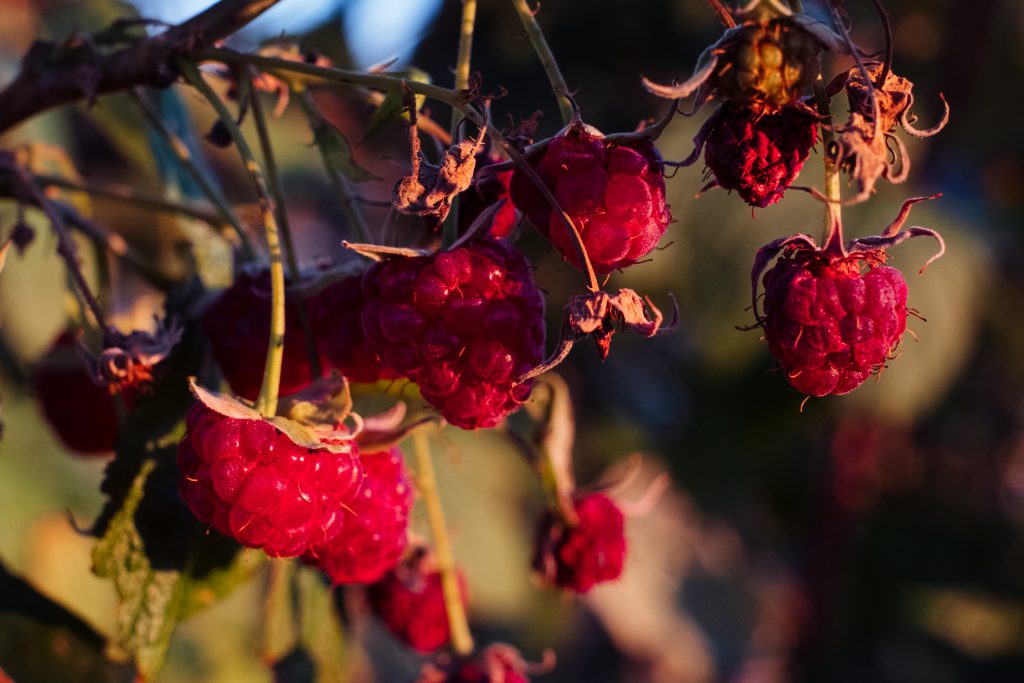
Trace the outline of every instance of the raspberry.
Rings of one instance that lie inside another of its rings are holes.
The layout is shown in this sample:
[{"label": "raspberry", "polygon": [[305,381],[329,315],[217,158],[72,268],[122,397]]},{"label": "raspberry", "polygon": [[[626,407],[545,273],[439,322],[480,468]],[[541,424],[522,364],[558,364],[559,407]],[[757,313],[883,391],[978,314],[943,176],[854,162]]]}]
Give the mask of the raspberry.
[{"label": "raspberry", "polygon": [[[879,371],[896,347],[906,327],[907,309],[907,287],[901,272],[881,264],[885,257],[882,251],[856,252],[844,257],[829,257],[816,250],[801,248],[784,255],[763,277],[765,291],[763,325],[770,350],[785,371],[790,384],[800,392],[818,397],[848,393],[864,382],[871,373]],[[862,272],[862,263],[868,264],[868,272]]]},{"label": "raspberry", "polygon": [[[234,283],[217,297],[202,315],[202,325],[212,344],[214,356],[234,392],[252,401],[257,397],[262,381],[267,349],[271,310],[270,272],[264,269],[257,272],[243,270],[237,274]],[[281,395],[288,395],[300,390],[312,381],[307,349],[303,336],[296,295],[292,290],[286,295],[286,331],[280,390]]]},{"label": "raspberry", "polygon": [[781,107],[795,102],[816,78],[818,59],[823,47],[819,40],[788,17],[781,17],[767,21],[748,22],[720,47],[724,52],[717,68],[709,83],[716,97],[722,101],[733,102],[749,107],[759,113],[776,111]]},{"label": "raspberry", "polygon": [[[601,132],[576,120],[553,138],[541,155],[534,154],[529,161],[576,226],[596,272],[605,273],[630,265],[646,255],[654,248],[665,231],[671,217],[666,203],[661,155],[649,140],[608,143]],[[583,268],[574,241],[560,215],[553,210],[528,177],[517,168],[511,182],[511,196],[536,228],[551,241],[565,259],[578,268]]]},{"label": "raspberry", "polygon": [[349,380],[355,382],[375,382],[381,379],[391,379],[396,375],[383,364],[378,348],[367,339],[363,333],[360,318],[366,299],[361,288],[362,275],[353,275],[338,280],[328,285],[317,295],[310,300],[310,311],[311,323],[322,355],[330,366],[336,368]]},{"label": "raspberry", "polygon": [[113,451],[118,436],[119,424],[116,402],[108,390],[93,379],[75,350],[75,338],[66,332],[58,336],[47,353],[35,367],[32,376],[34,391],[40,401],[45,417],[63,444],[72,452],[83,455],[102,455]]},{"label": "raspberry", "polygon": [[816,118],[793,104],[773,114],[758,115],[748,109],[734,109],[728,106],[721,107],[705,144],[705,163],[714,174],[718,184],[725,189],[735,189],[743,200],[752,206],[763,208],[780,200],[788,186],[795,180],[817,138]]},{"label": "raspberry", "polygon": [[342,528],[344,509],[356,495],[363,475],[358,451],[353,441],[351,451],[339,453],[299,446],[269,423],[261,420],[229,418],[197,403],[188,414],[186,434],[178,446],[179,494],[198,519],[249,547],[263,548],[267,555],[285,557],[298,556],[315,546],[322,546],[336,536]]},{"label": "raspberry", "polygon": [[442,668],[438,668],[435,664],[426,664],[417,683],[529,683],[526,673],[528,668],[546,670],[546,666],[539,667],[525,663],[520,653],[514,647],[496,643],[487,647],[479,657],[450,663]]},{"label": "raspberry", "polygon": [[[518,215],[510,193],[510,188],[513,172],[509,170],[495,174],[481,182],[476,182],[460,196],[459,215],[459,228],[460,234],[469,229],[475,219],[486,209],[502,199],[506,199],[505,203],[495,216],[488,235],[496,240],[507,237],[515,227],[518,221]],[[477,175],[481,171],[480,166],[487,160],[479,159]],[[491,159],[489,163],[498,163],[497,159]]]},{"label": "raspberry", "polygon": [[364,471],[363,483],[358,495],[349,505],[344,519],[344,532],[323,546],[314,548],[305,554],[304,559],[322,570],[335,584],[350,583],[371,583],[379,579],[397,564],[407,545],[407,531],[413,499],[413,489],[398,449],[363,455],[361,459]]},{"label": "raspberry", "polygon": [[491,428],[528,398],[531,384],[513,385],[516,378],[541,362],[544,350],[543,300],[533,281],[529,265],[522,255],[504,242],[482,239],[451,251],[427,256],[398,258],[373,266],[362,280],[369,300],[362,312],[362,326],[367,338],[380,348],[385,363],[396,373],[417,382],[425,399],[450,423],[468,429]]},{"label": "raspberry", "polygon": [[[394,635],[414,649],[423,653],[429,653],[446,645],[451,637],[440,573],[431,567],[432,559],[428,556],[420,556],[390,572],[379,581],[368,587],[368,598],[375,613]],[[464,603],[467,595],[464,577],[457,573]]]},{"label": "raspberry", "polygon": [[591,494],[578,499],[573,503],[578,523],[571,527],[551,511],[542,518],[538,531],[537,542],[533,565],[546,581],[559,587],[584,594],[598,583],[617,579],[622,573],[628,546],[624,534],[624,514],[610,498],[602,494]]}]

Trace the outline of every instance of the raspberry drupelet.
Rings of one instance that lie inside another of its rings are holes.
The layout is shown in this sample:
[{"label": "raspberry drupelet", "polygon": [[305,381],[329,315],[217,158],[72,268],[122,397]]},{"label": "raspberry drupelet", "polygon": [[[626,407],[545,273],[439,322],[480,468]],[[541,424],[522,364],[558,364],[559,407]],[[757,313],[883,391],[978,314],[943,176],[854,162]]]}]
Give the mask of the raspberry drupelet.
[{"label": "raspberry drupelet", "polygon": [[394,448],[388,451],[365,454],[361,457],[364,473],[363,483],[358,495],[349,503],[344,520],[344,531],[322,546],[314,547],[303,556],[305,560],[321,569],[335,584],[373,583],[396,566],[406,548],[409,517],[413,501],[413,488],[400,451]]},{"label": "raspberry drupelet", "polygon": [[844,257],[830,257],[818,251],[800,248],[782,257],[764,276],[764,302],[763,327],[770,351],[778,360],[792,386],[803,393],[818,397],[848,393],[860,385],[873,373],[877,373],[894,352],[906,327],[908,290],[903,276],[898,270],[884,265],[884,251],[856,252]]},{"label": "raspberry drupelet", "polygon": [[[528,160],[576,226],[595,271],[603,274],[635,263],[653,250],[664,233],[671,218],[665,199],[665,188],[661,155],[650,140],[634,140],[610,144],[598,130],[577,120],[573,122],[551,140],[543,153],[531,155]],[[517,168],[511,182],[511,196],[533,225],[552,242],[564,258],[577,268],[583,268],[574,240],[563,220],[528,177]]]},{"label": "raspberry drupelet", "polygon": [[544,359],[543,298],[533,282],[529,264],[519,252],[503,242],[483,238],[454,250],[426,256],[396,258],[373,266],[362,280],[368,300],[362,311],[362,328],[368,339],[380,348],[386,367],[418,384],[425,399],[450,423],[466,429],[492,428],[529,397],[531,383],[515,384],[516,379]]},{"label": "raspberry drupelet", "polygon": [[179,493],[196,517],[246,546],[263,549],[268,555],[284,557],[298,556],[333,539],[342,529],[344,512],[358,492],[363,476],[363,469],[355,443],[340,453],[299,446],[271,424],[263,420],[228,418],[197,402],[188,415],[186,433],[178,448]]},{"label": "raspberry drupelet", "polygon": [[574,501],[576,523],[573,527],[552,511],[547,512],[539,525],[533,567],[548,584],[579,593],[586,593],[599,583],[614,580],[621,576],[627,552],[623,512],[608,496],[601,494],[589,494]]}]

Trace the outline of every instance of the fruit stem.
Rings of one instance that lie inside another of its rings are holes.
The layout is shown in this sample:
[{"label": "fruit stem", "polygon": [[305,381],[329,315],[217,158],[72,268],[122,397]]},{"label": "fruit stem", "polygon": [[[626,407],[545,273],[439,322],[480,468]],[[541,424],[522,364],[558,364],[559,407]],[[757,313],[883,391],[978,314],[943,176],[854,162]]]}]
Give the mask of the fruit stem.
[{"label": "fruit stem", "polygon": [[511,0],[513,6],[516,10],[537,55],[547,75],[557,100],[563,123],[567,125],[572,121],[574,112],[569,99],[569,90],[555,58],[535,17],[535,11],[530,8],[526,0]]},{"label": "fruit stem", "polygon": [[76,257],[77,248],[69,233],[62,214],[47,197],[27,170],[18,167],[17,173],[21,183],[31,199],[44,213],[49,221],[58,239],[58,252],[65,262],[74,283],[83,300],[95,319],[98,326],[103,333],[104,341],[108,339],[109,331],[105,317],[96,297],[89,287]]},{"label": "fruit stem", "polygon": [[417,488],[423,500],[433,541],[438,568],[441,578],[444,598],[450,629],[452,650],[458,655],[466,656],[472,653],[474,646],[455,569],[452,549],[446,526],[437,485],[429,441],[426,434],[420,430],[413,433],[413,448],[417,464]]},{"label": "fruit stem", "polygon": [[[348,226],[354,231],[358,240],[365,243],[374,242],[370,234],[370,230],[349,179],[333,167],[323,148],[320,146],[321,156],[329,180],[341,199]],[[308,90],[303,90],[299,101],[308,123],[316,136],[321,128],[330,125],[319,111]]]},{"label": "fruit stem", "polygon": [[734,17],[724,5],[718,0],[706,0],[718,20],[722,23],[725,28],[731,28],[737,25]]},{"label": "fruit stem", "polygon": [[[462,0],[463,4],[460,35],[457,51],[454,90],[458,92],[469,89],[471,55],[477,4],[476,0]],[[459,195],[453,198],[447,217],[442,226],[442,248],[448,247],[455,242],[458,236],[458,230],[460,207]],[[450,132],[454,144],[458,139],[458,128],[464,116],[458,108],[453,107]],[[415,117],[418,112],[410,112],[410,117]]]},{"label": "fruit stem", "polygon": [[[165,125],[159,113],[148,100],[143,97],[135,90],[128,90],[127,94],[137,106],[149,125],[171,151],[202,192],[220,214],[222,220],[232,227],[240,242],[243,256],[247,260],[255,259],[255,249],[240,220],[223,195],[195,162],[186,143]],[[211,221],[207,218],[203,218],[207,223]]]},{"label": "fruit stem", "polygon": [[225,225],[230,225],[222,216],[199,206],[175,202],[155,194],[139,192],[129,186],[111,183],[82,182],[59,176],[43,174],[32,174],[36,183],[44,187],[55,187],[121,203],[162,212],[181,215],[204,222],[216,228]]},{"label": "fruit stem", "polygon": [[202,94],[214,108],[230,134],[256,190],[269,256],[272,301],[268,347],[262,384],[254,407],[265,416],[273,416],[276,412],[283,358],[285,327],[285,290],[283,258],[278,228],[267,184],[260,167],[233,117],[221,99],[203,78],[195,63],[177,58],[176,63],[185,80]]},{"label": "fruit stem", "polygon": [[[275,213],[280,230],[290,278],[294,284],[299,284],[300,274],[297,253],[288,217],[283,190],[270,137],[263,105],[256,88],[250,88],[250,101],[274,205]],[[315,379],[321,377],[322,371],[319,354],[310,320],[307,302],[304,297],[297,297],[297,309],[301,331],[305,342],[311,377]],[[250,66],[250,80],[252,75]]]},{"label": "fruit stem", "polygon": [[290,644],[288,636],[283,632],[285,623],[291,626],[293,622],[293,615],[285,616],[285,612],[292,612],[289,608],[292,602],[290,575],[294,575],[296,568],[289,560],[281,558],[271,558],[268,564],[264,586],[262,608],[263,622],[261,632],[260,654],[264,664],[271,665],[289,650]]}]

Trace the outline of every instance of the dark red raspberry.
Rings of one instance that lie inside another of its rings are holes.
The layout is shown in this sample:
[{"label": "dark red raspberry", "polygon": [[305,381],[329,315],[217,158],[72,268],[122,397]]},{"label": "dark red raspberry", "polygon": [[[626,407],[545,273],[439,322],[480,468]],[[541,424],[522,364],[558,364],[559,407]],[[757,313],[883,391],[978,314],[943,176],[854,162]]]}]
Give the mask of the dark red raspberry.
[{"label": "dark red raspberry", "polygon": [[[505,199],[505,203],[495,216],[488,235],[496,240],[507,237],[518,223],[519,217],[511,197],[510,188],[513,172],[509,170],[492,175],[482,182],[476,182],[466,191],[460,195],[459,216],[459,228],[460,234],[464,233],[484,210],[500,200]],[[496,159],[478,159],[477,175],[481,175],[481,166],[485,163],[498,163]]]},{"label": "dark red raspberry", "polygon": [[578,524],[570,526],[556,514],[548,511],[539,527],[533,566],[549,584],[584,594],[598,583],[617,579],[622,573],[627,551],[627,544],[624,532],[624,514],[608,496],[601,494],[591,494],[573,501]]},{"label": "dark red raspberry", "polygon": [[72,452],[82,455],[102,455],[110,453],[114,448],[119,430],[119,424],[116,400],[105,386],[101,386],[90,374],[75,348],[76,342],[70,332],[59,335],[48,352],[35,367],[32,375],[34,391],[40,402],[45,417],[63,444]]},{"label": "dark red raspberry", "polygon": [[[650,253],[664,233],[671,218],[665,199],[665,188],[661,155],[649,140],[610,143],[595,129],[576,120],[552,139],[542,154],[535,154],[528,160],[576,225],[596,272],[605,273],[630,265]],[[511,195],[517,207],[521,208],[534,226],[552,242],[565,259],[578,268],[583,268],[574,241],[562,219],[551,207],[529,178],[520,170],[516,170],[511,181]]]},{"label": "dark red raspberry", "polygon": [[517,650],[510,646],[496,643],[489,646],[477,658],[445,663],[440,667],[432,663],[426,665],[417,683],[529,683],[526,673],[528,669],[532,669],[544,671],[551,667],[550,661],[540,666],[528,664]]},{"label": "dark red raspberry", "polygon": [[[269,270],[263,269],[256,272],[245,270],[238,273],[232,286],[222,292],[203,313],[202,325],[211,342],[214,356],[234,392],[251,401],[257,397],[262,381],[267,350],[271,311],[271,292]],[[281,395],[289,395],[307,386],[312,380],[307,349],[303,335],[295,291],[288,291],[286,298],[286,331],[280,390]]]},{"label": "dark red raspberry", "polygon": [[409,516],[413,501],[413,489],[400,452],[397,448],[387,451],[363,455],[361,459],[364,471],[363,483],[358,495],[348,506],[345,514],[344,531],[326,544],[312,549],[303,557],[306,561],[316,565],[336,584],[375,582],[396,566],[407,545]]},{"label": "dark red raspberry", "polygon": [[900,271],[883,265],[886,256],[880,251],[856,252],[844,257],[829,257],[816,250],[801,247],[786,254],[763,277],[765,291],[763,324],[770,351],[779,361],[793,387],[806,394],[817,396],[845,394],[860,385],[892,355],[906,327],[907,309],[907,286]]},{"label": "dark red raspberry", "polygon": [[314,332],[322,355],[330,367],[335,368],[352,382],[375,382],[381,379],[392,379],[396,375],[383,364],[378,347],[369,341],[362,332],[361,314],[366,298],[362,290],[362,275],[351,275],[332,282],[310,300],[310,315]]},{"label": "dark red raspberry", "polygon": [[382,350],[384,362],[395,372],[417,382],[423,395],[450,423],[468,429],[491,428],[528,398],[531,384],[512,385],[515,379],[544,359],[543,298],[533,282],[529,264],[521,254],[504,242],[482,239],[456,249],[428,256],[399,258],[375,265],[366,274],[363,281],[368,301],[362,312],[362,326],[367,338]]},{"label": "dark red raspberry", "polygon": [[817,139],[817,126],[815,117],[798,106],[788,105],[774,114],[758,115],[748,109],[735,109],[729,106],[722,106],[715,115],[717,119],[705,144],[705,162],[722,188],[736,190],[742,199],[754,207],[764,208],[780,200],[788,186],[795,180]]},{"label": "dark red raspberry", "polygon": [[[446,645],[451,637],[440,573],[432,567],[432,557],[421,555],[389,572],[379,581],[369,586],[367,594],[374,612],[395,636],[417,651],[429,653]],[[464,577],[459,571],[457,574],[464,603],[467,595]]]},{"label": "dark red raspberry", "polygon": [[344,511],[358,492],[363,475],[358,450],[353,441],[349,451],[339,453],[299,446],[269,423],[262,420],[228,418],[197,402],[188,414],[186,434],[178,446],[179,493],[198,519],[247,546],[261,548],[270,556],[290,557],[301,555],[312,547],[323,545],[335,537],[342,528]]}]

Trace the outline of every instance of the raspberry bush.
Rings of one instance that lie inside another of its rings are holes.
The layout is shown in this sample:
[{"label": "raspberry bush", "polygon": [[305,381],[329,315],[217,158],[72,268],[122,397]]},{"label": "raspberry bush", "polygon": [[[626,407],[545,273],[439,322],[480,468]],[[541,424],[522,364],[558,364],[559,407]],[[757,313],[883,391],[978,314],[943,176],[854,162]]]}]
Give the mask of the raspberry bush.
[{"label": "raspberry bush", "polygon": [[[649,339],[695,322],[675,305],[669,322],[649,294],[607,284],[621,272],[645,288],[649,272],[678,268],[666,179],[703,156],[711,182],[761,210],[803,190],[822,205],[826,229],[820,244],[803,232],[771,241],[752,255],[753,322],[792,389],[811,398],[847,394],[897,360],[914,294],[887,251],[913,236],[941,237],[929,228],[905,226],[915,196],[879,234],[845,239],[841,209],[870,199],[880,178],[899,184],[909,173],[909,154],[895,132],[928,138],[946,124],[922,130],[914,126],[912,82],[892,72],[891,30],[879,3],[888,48],[865,64],[837,2],[824,1],[830,20],[803,12],[801,2],[754,0],[737,8],[709,0],[723,30],[684,83],[635,82],[635,91],[659,117],[607,135],[587,122],[540,28],[543,18],[523,0],[510,3],[550,82],[561,123],[501,118],[518,107],[548,106],[471,68],[476,1],[463,0],[454,83],[442,84],[416,68],[351,70],[305,41],[280,38],[248,51],[230,39],[274,4],[274,0],[222,0],[183,23],[163,27],[135,18],[61,44],[37,43],[0,99],[0,133],[52,107],[116,95],[144,123],[166,194],[81,179],[67,155],[39,143],[0,149],[0,194],[14,203],[20,216],[0,254],[0,267],[39,241],[23,214],[40,215],[71,283],[67,329],[34,366],[29,379],[47,422],[69,451],[84,455],[113,454],[101,488],[107,502],[92,528],[94,572],[112,581],[119,600],[115,634],[135,680],[157,680],[178,623],[260,574],[261,644],[249,657],[281,680],[340,680],[355,670],[341,642],[363,643],[370,614],[416,654],[419,681],[524,682],[554,666],[550,652],[534,665],[512,645],[474,640],[493,631],[466,610],[480,577],[456,568],[475,553],[470,533],[449,535],[443,498],[456,488],[435,473],[435,447],[469,443],[466,461],[488,461],[495,442],[523,455],[535,474],[538,495],[514,504],[539,515],[532,558],[520,551],[519,566],[594,613],[625,601],[600,599],[630,582],[632,537],[663,486],[656,479],[644,504],[626,504],[613,490],[630,486],[632,473],[617,468],[577,490],[574,457],[605,440],[618,446],[620,433],[587,428],[577,449],[572,395],[582,363],[563,380],[554,371],[586,337],[612,365],[611,337],[621,330]],[[60,189],[186,218],[172,245],[130,245]],[[641,373],[626,369],[611,392],[588,392],[582,404],[664,413],[663,398]],[[716,100],[686,159],[664,137],[689,97],[694,111]],[[826,182],[819,190],[805,167],[818,145]],[[459,495],[471,498],[475,485],[453,457]],[[105,252],[91,270],[76,232]],[[317,183],[331,188],[323,207],[302,195]],[[295,156],[324,166],[289,176]],[[288,134],[312,142],[312,148],[280,149]],[[488,530],[488,539],[530,532],[524,528]],[[839,174],[848,173],[857,193],[844,198]],[[222,187],[206,157],[235,182]],[[835,75],[827,69],[839,59],[857,65]],[[183,253],[176,270],[157,256]],[[844,99],[850,116],[844,125],[834,119]],[[193,114],[210,130],[200,145]],[[701,561],[713,566],[717,550],[704,548]],[[673,199],[677,215],[696,210]]]}]

